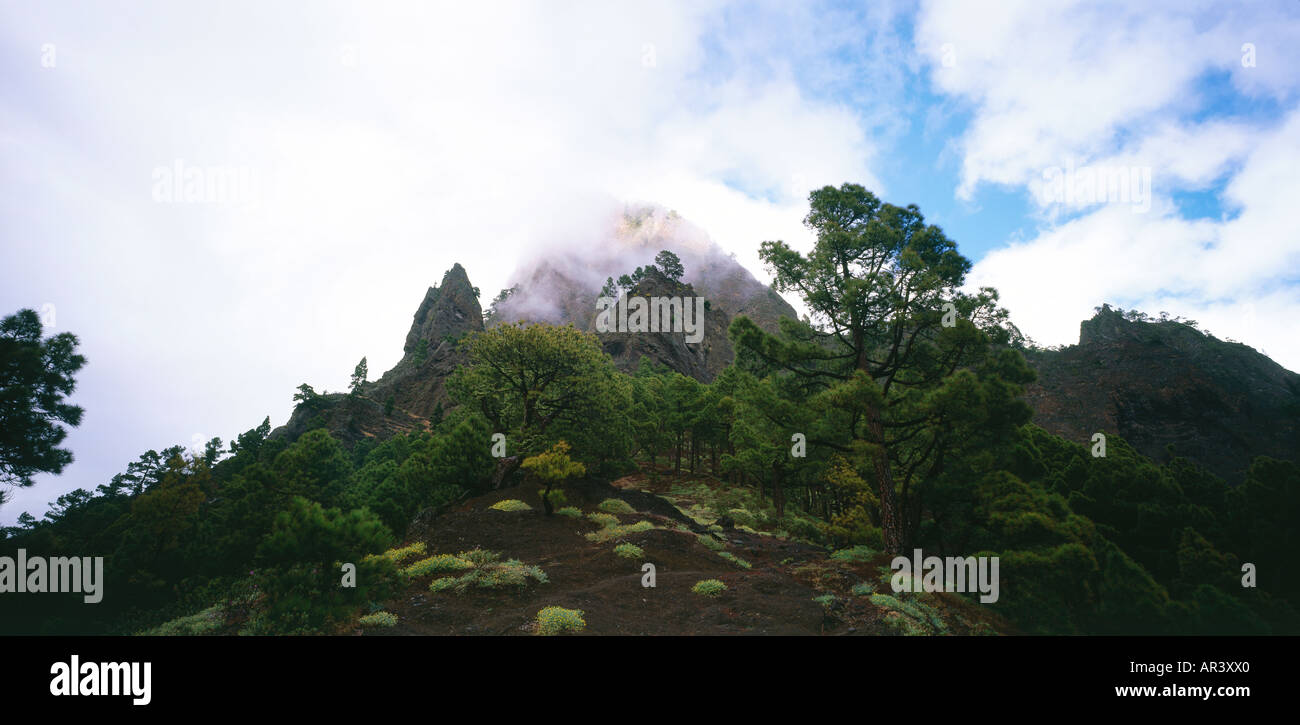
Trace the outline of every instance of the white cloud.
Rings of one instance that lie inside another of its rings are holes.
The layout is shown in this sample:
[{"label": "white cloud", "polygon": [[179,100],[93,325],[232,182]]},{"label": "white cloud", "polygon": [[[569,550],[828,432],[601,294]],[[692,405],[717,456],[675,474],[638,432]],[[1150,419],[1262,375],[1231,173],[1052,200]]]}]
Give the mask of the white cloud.
[{"label": "white cloud", "polygon": [[[205,7],[145,2],[101,7],[57,2],[3,10],[0,45],[8,87],[0,107],[5,263],[0,270],[0,303],[8,310],[54,302],[62,329],[78,333],[89,362],[74,400],[88,408],[84,424],[68,437],[77,460],[60,478],[46,478],[0,510],[6,522],[74,487],[94,488],[144,450],[190,440],[195,433],[228,439],[270,415],[274,424],[286,420],[296,384],[339,390],[363,354],[376,374],[395,363],[417,302],[455,261],[463,264],[487,301],[506,283],[516,260],[548,240],[590,226],[609,198],[656,202],[692,220],[762,276],[755,252],[760,240],[781,236],[806,244],[794,185],[877,179],[870,169],[876,146],[856,113],[804,90],[796,73],[832,69],[823,18],[775,3],[746,8],[757,15],[742,33],[730,30],[740,11],[724,2],[456,4],[314,3],[310,10],[254,2]],[[261,191],[251,204],[159,204],[152,199],[153,171],[177,161],[202,171],[239,166],[256,173]],[[41,45],[57,46],[57,67],[40,67]],[[841,25],[836,43],[852,40]]]},{"label": "white cloud", "polygon": [[[973,117],[958,144],[963,165],[957,196],[970,200],[982,183],[1024,189],[1041,213],[1042,226],[1035,236],[989,253],[972,270],[971,283],[997,286],[1016,323],[1042,344],[1074,343],[1080,320],[1105,301],[1153,312],[1162,310],[1199,320],[1214,332],[1265,349],[1284,366],[1300,370],[1300,344],[1291,333],[1300,301],[1295,278],[1300,265],[1300,235],[1294,223],[1294,200],[1300,193],[1300,109],[1297,105],[1300,14],[1277,3],[1230,9],[1210,3],[1036,2],[986,4],[937,0],[926,4],[917,22],[916,48],[930,60],[932,82],[940,90],[964,101]],[[1151,209],[1137,214],[1130,203],[1066,207],[1042,193],[1055,168],[1065,166],[1150,169]],[[1224,219],[1189,219],[1175,205],[1177,191],[1217,189],[1227,179],[1220,197]],[[1206,97],[1207,80],[1226,73],[1238,96],[1232,103]],[[1286,109],[1281,119],[1258,116],[1245,105],[1256,102]],[[1255,66],[1242,65],[1244,43],[1256,48]],[[954,48],[956,64],[942,65],[944,43]]]},{"label": "white cloud", "polygon": [[1300,369],[1300,342],[1293,333],[1300,306],[1295,277],[1300,268],[1300,237],[1293,220],[1293,200],[1300,197],[1300,179],[1285,170],[1300,163],[1300,110],[1260,138],[1223,194],[1241,213],[1228,220],[1185,220],[1163,199],[1148,214],[1134,214],[1126,205],[1109,205],[1046,229],[1033,239],[990,252],[971,270],[971,284],[996,286],[1018,325],[1042,344],[1069,344],[1077,340],[1079,320],[1090,316],[1093,307],[1105,301],[1152,313],[1163,310],[1200,321],[1218,336],[1233,338],[1264,350],[1290,370]]}]

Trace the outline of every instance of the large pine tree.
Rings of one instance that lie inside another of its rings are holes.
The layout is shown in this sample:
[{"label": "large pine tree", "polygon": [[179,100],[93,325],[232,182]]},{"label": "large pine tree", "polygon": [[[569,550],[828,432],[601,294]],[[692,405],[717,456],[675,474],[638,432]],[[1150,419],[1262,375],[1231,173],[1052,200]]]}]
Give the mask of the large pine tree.
[{"label": "large pine tree", "polygon": [[971,264],[937,226],[926,225],[917,206],[900,207],[885,203],[858,184],[813,190],[804,224],[816,234],[816,244],[805,256],[781,241],[764,241],[759,254],[774,274],[777,291],[799,293],[812,315],[807,322],[784,320],[781,336],[768,334],[745,317],[737,317],[730,331],[743,363],[782,377],[782,388],[820,413],[808,432],[808,445],[829,447],[856,466],[864,479],[875,482],[884,547],[891,553],[903,552],[920,518],[918,483],[942,473],[946,453],[977,427],[1007,429],[1028,420],[1029,407],[1014,398],[1033,375],[1016,350],[994,351],[1018,335],[996,304],[997,292],[987,287],[972,295],[960,290]]}]

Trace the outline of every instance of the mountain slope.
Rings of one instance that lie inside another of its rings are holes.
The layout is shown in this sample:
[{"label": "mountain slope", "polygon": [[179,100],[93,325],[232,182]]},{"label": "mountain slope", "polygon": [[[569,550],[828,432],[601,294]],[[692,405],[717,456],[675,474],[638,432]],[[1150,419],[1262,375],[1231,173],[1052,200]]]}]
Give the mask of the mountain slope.
[{"label": "mountain slope", "polygon": [[1153,322],[1131,319],[1105,305],[1092,319],[1081,322],[1079,343],[1060,350],[1031,351],[1026,357],[1038,373],[1038,380],[1026,388],[1026,400],[1035,410],[1034,422],[1054,434],[1087,445],[1095,432],[1118,433],[1143,454],[1157,461],[1167,460],[1166,446],[1172,445],[1177,455],[1190,458],[1232,483],[1240,481],[1252,458],[1261,455],[1295,460],[1300,452],[1300,377],[1244,344],[1223,342],[1178,322]]},{"label": "mountain slope", "polygon": [[[567,249],[547,250],[545,255],[520,264],[510,296],[494,306],[492,323],[520,321],[572,324],[580,330],[595,332],[621,369],[635,368],[642,354],[677,371],[707,383],[735,357],[726,331],[734,316],[746,314],[765,330],[776,332],[780,317],[797,317],[794,308],[700,231],[670,211],[650,206],[626,209],[596,241]],[[637,267],[647,268],[647,274],[630,293],[635,296],[703,296],[708,302],[704,340],[682,349],[682,333],[605,333],[595,330],[597,296],[606,279],[632,273]],[[659,250],[671,251],[682,260],[684,289],[648,267]]]},{"label": "mountain slope", "polygon": [[[473,498],[408,533],[407,544],[424,545],[420,556],[494,553],[500,561],[541,568],[546,581],[483,576],[463,590],[433,586],[434,582],[464,575],[461,571],[416,576],[386,606],[398,618],[396,627],[367,633],[386,635],[437,634],[525,634],[533,632],[536,612],[553,605],[582,611],[586,634],[653,635],[736,634],[828,635],[924,633],[989,634],[1015,631],[996,612],[953,593],[904,594],[880,600],[870,594],[889,591],[888,556],[872,552],[860,559],[829,556],[827,549],[789,537],[763,532],[701,527],[646,487],[648,478],[641,474],[609,483],[588,480],[566,483],[570,515],[543,516],[536,485],[522,485]],[[692,591],[698,581],[720,580],[727,588],[714,597]],[[532,510],[497,510],[492,507],[504,501],[523,502]],[[642,586],[646,562],[655,565],[655,587]],[[605,513],[610,498],[628,504],[621,514]],[[627,559],[614,551],[620,543],[636,553]],[[695,483],[712,488],[724,485],[706,477]]]}]

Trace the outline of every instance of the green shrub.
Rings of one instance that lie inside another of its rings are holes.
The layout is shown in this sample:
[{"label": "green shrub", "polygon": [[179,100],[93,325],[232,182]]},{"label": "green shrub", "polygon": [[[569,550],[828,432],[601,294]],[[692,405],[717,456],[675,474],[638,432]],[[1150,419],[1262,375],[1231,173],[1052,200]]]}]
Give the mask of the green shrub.
[{"label": "green shrub", "polygon": [[549,583],[549,577],[537,566],[526,565],[517,559],[499,562],[500,553],[476,549],[469,552],[462,552],[460,557],[471,563],[472,569],[459,577],[444,577],[432,581],[428,591],[437,592],[452,590],[461,595],[471,588],[488,589],[508,587],[524,588],[530,578],[540,583]]},{"label": "green shrub", "polygon": [[813,598],[814,601],[822,605],[826,609],[830,609],[835,604],[836,598],[834,594],[827,593]]},{"label": "green shrub", "polygon": [[429,587],[429,592],[439,592],[454,588],[459,583],[459,578],[455,577],[442,577],[432,581]]},{"label": "green shrub", "polygon": [[431,574],[466,570],[474,567],[474,563],[459,557],[447,554],[438,554],[419,561],[402,570],[402,574],[408,578],[416,578]]},{"label": "green shrub", "polygon": [[721,581],[716,579],[708,579],[697,582],[692,588],[692,592],[704,596],[714,597],[718,596],[727,589],[726,585]]},{"label": "green shrub", "polygon": [[493,504],[489,508],[494,510],[510,512],[523,511],[527,511],[532,510],[532,507],[523,501],[515,499],[506,499]]},{"label": "green shrub", "polygon": [[875,593],[875,589],[873,584],[869,582],[863,582],[853,586],[850,592],[856,596],[869,596]]},{"label": "green shrub", "polygon": [[426,544],[423,542],[417,542],[405,547],[390,549],[385,552],[381,555],[396,564],[400,564],[404,561],[414,556],[426,554]]},{"label": "green shrub", "polygon": [[620,520],[614,515],[606,513],[594,513],[587,514],[588,519],[602,527],[618,526]]},{"label": "green shrub", "polygon": [[613,514],[631,514],[636,513],[635,509],[625,501],[611,498],[603,501],[597,507],[602,511]]},{"label": "green shrub", "polygon": [[582,518],[583,514],[581,510],[576,507],[569,506],[558,509],[554,514],[575,518]]},{"label": "green shrub", "polygon": [[475,566],[481,566],[495,562],[500,559],[500,553],[484,550],[480,548],[476,548],[472,550],[460,552],[457,556],[461,559],[469,562]]},{"label": "green shrub", "polygon": [[648,521],[643,520],[632,524],[608,526],[597,531],[589,533],[585,535],[588,540],[598,543],[620,538],[627,535],[652,530],[656,527]]},{"label": "green shrub", "polygon": [[548,636],[584,630],[586,625],[583,610],[568,609],[556,606],[549,606],[539,611],[536,616],[537,635]]},{"label": "green shrub", "polygon": [[836,551],[828,557],[833,560],[855,563],[866,563],[878,555],[877,551],[865,545],[857,545],[852,547]]},{"label": "green shrub", "polygon": [[630,543],[621,543],[614,547],[614,553],[620,557],[630,559],[640,559],[644,554],[642,548]]},{"label": "green shrub", "polygon": [[384,611],[374,613],[362,616],[359,620],[360,625],[367,628],[392,627],[396,625],[397,621],[397,615]]},{"label": "green shrub", "polygon": [[143,636],[198,636],[208,634],[221,628],[224,622],[224,613],[222,605],[215,605],[195,614],[181,617],[168,621],[153,628],[140,633]]},{"label": "green shrub", "polygon": [[946,634],[948,630],[946,624],[933,608],[915,599],[904,599],[884,594],[871,594],[871,603],[888,610],[885,621],[905,635]]},{"label": "green shrub", "polygon": [[751,512],[743,508],[732,508],[727,511],[727,513],[738,527],[747,527],[752,528],[758,526],[758,518]]},{"label": "green shrub", "polygon": [[700,534],[696,537],[702,545],[714,551],[723,551],[726,545],[721,542],[717,541],[714,537],[706,534]]},{"label": "green shrub", "polygon": [[787,514],[780,522],[783,529],[795,538],[813,543],[822,543],[825,538],[822,527],[817,520],[811,517]]},{"label": "green shrub", "polygon": [[[352,624],[364,603],[386,599],[397,580],[397,569],[387,557],[366,555],[385,551],[392,546],[392,534],[375,515],[364,509],[342,512],[296,496],[288,509],[278,513],[272,531],[262,540],[257,557],[261,568],[255,570],[250,583],[257,593],[250,607],[251,613],[240,633],[256,635],[285,634],[330,634]],[[354,563],[356,567],[356,587],[339,587],[341,563]]]},{"label": "green shrub", "polygon": [[719,552],[719,556],[742,568],[748,570],[753,566],[750,563],[739,557],[729,552],[724,551]]}]

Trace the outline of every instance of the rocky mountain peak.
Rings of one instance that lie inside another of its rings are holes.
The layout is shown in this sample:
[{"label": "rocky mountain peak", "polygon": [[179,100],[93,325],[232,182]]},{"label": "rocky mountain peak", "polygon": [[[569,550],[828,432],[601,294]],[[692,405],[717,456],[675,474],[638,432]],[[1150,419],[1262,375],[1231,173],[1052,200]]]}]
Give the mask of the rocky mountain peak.
[{"label": "rocky mountain peak", "polygon": [[[767,331],[776,332],[780,317],[797,317],[794,308],[697,228],[672,211],[649,205],[624,208],[596,237],[548,249],[534,259],[522,259],[512,279],[513,293],[495,307],[492,323],[521,321],[572,324],[580,330],[594,331],[596,299],[603,284],[641,269],[643,276],[631,296],[682,296],[682,288],[709,301],[703,342],[682,347],[682,341],[664,337],[662,333],[600,334],[602,344],[623,370],[636,367],[642,354],[683,373],[704,381],[710,380],[735,357],[726,332],[732,318],[743,313]],[[663,249],[677,254],[684,268],[681,284],[667,278],[653,265],[655,255]]]},{"label": "rocky mountain peak", "polygon": [[1079,344],[1086,345],[1135,337],[1132,328],[1133,323],[1126,320],[1121,311],[1113,308],[1108,304],[1103,304],[1093,318],[1081,321],[1080,328]]},{"label": "rocky mountain peak", "polygon": [[421,341],[428,341],[428,350],[432,351],[448,339],[456,339],[468,332],[483,329],[481,308],[476,290],[470,282],[467,271],[457,262],[445,273],[439,286],[429,288],[415,315],[404,345],[404,352],[409,355],[416,351]]}]

